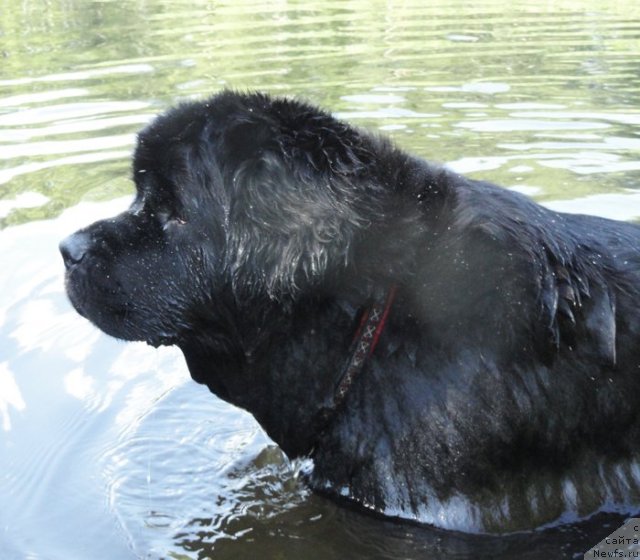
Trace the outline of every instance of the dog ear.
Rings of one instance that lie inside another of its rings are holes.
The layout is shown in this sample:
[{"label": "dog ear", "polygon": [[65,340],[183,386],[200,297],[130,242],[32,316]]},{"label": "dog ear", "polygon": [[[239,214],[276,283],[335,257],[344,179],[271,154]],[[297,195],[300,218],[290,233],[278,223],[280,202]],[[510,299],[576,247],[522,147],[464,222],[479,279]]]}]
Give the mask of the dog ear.
[{"label": "dog ear", "polygon": [[[234,113],[217,142],[228,197],[229,215],[226,263],[236,290],[266,291],[271,298],[290,296],[337,280],[355,258],[362,267],[367,245],[362,239],[380,239],[383,234],[382,225],[395,211],[390,205],[392,188],[380,178],[388,172],[380,169],[380,161],[400,160],[394,168],[404,165],[404,157],[397,156],[389,143],[371,137],[313,107],[287,99],[273,100],[257,97],[251,100],[252,105]],[[398,258],[396,246],[392,256],[384,252],[387,244],[379,243],[365,267],[389,268],[388,264]],[[373,274],[359,269],[360,279]]]},{"label": "dog ear", "polygon": [[346,267],[349,261],[353,238],[367,222],[356,208],[356,189],[345,188],[340,177],[325,174],[294,161],[278,147],[260,145],[251,142],[243,149],[245,156],[228,179],[231,189],[227,246],[227,264],[235,290],[265,291],[272,298],[279,299],[285,296],[292,296],[323,283]]}]

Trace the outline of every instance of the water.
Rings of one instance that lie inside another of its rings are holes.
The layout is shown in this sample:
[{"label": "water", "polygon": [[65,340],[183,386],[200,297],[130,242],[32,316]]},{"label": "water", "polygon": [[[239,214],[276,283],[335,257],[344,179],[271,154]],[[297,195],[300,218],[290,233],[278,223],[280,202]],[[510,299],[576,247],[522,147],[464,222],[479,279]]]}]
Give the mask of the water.
[{"label": "water", "polygon": [[0,556],[4,559],[262,558],[351,559],[576,558],[622,522],[618,516],[600,516],[581,524],[507,538],[473,537],[373,518],[335,505],[309,493],[295,476],[296,465],[289,465],[248,415],[224,404],[191,381],[178,351],[116,342],[101,334],[74,313],[64,297],[57,240],[80,226],[124,208],[132,191],[128,161],[137,130],[155,114],[182,99],[200,98],[226,86],[302,96],[357,124],[392,136],[404,149],[523,192],[556,209],[640,220],[640,4],[614,1],[504,2],[335,0],[322,2],[168,1],[0,2],[0,510]]}]

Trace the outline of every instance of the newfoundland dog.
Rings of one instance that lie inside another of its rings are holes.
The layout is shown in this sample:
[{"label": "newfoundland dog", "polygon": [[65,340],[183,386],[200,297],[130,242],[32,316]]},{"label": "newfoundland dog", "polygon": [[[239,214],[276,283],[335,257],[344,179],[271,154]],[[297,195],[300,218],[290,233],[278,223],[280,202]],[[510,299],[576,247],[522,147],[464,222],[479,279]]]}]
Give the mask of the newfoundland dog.
[{"label": "newfoundland dog", "polygon": [[461,530],[503,533],[528,529],[610,508],[634,511],[640,502],[640,226],[544,209],[526,197],[482,181],[472,180],[408,154],[382,138],[349,125],[308,104],[289,99],[225,91],[203,102],[185,103],[159,117],[140,133],[133,164],[136,195],[128,211],[84,228],[61,242],[68,296],[78,312],[113,337],[181,348],[193,378],[219,397],[250,412],[290,457],[309,456],[314,464],[306,478],[314,490],[379,513]]}]

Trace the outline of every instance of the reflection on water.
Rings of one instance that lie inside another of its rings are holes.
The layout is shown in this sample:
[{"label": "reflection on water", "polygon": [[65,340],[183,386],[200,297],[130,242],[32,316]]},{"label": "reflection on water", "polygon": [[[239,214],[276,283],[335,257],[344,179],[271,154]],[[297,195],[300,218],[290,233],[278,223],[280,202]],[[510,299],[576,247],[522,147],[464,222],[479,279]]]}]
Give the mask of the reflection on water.
[{"label": "reflection on water", "polygon": [[0,363],[0,411],[2,415],[2,427],[5,432],[11,431],[11,425],[10,410],[12,409],[18,412],[23,411],[26,406],[19,387],[17,383],[14,375],[9,369],[7,363]]},{"label": "reflection on water", "polygon": [[361,0],[314,2],[195,1],[190,3],[129,1],[39,2],[28,0],[0,8],[0,410],[0,544],[2,559],[251,558],[435,558],[573,558],[585,551],[619,524],[620,518],[599,515],[586,523],[502,539],[466,536],[364,516],[309,494],[297,475],[300,465],[290,465],[247,415],[219,401],[191,381],[178,351],[117,342],[102,335],[74,313],[64,297],[58,239],[96,218],[113,214],[125,207],[131,194],[129,158],[137,130],[162,109],[183,99],[205,96],[225,86],[301,95],[358,124],[391,135],[401,146],[432,160],[448,161],[455,170],[496,182],[534,197],[554,209],[640,220],[640,67],[636,53],[640,38],[640,6],[629,2],[591,0],[548,3],[484,1],[480,3]]}]

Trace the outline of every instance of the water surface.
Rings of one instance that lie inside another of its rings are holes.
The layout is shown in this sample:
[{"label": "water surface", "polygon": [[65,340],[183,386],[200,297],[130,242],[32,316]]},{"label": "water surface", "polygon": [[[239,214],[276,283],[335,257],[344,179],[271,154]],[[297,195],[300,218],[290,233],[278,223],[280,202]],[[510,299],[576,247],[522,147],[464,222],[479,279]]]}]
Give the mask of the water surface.
[{"label": "water surface", "polygon": [[0,2],[0,437],[0,557],[9,559],[246,558],[364,559],[581,558],[583,553],[621,522],[619,517],[603,514],[583,523],[507,538],[474,537],[377,519],[335,505],[309,493],[296,476],[297,465],[289,464],[248,415],[221,402],[191,381],[178,351],[117,342],[101,334],[74,313],[64,297],[57,241],[77,227],[125,208],[132,193],[129,166],[136,131],[163,109],[183,99],[201,98],[228,86],[304,97],[359,125],[392,136],[401,147],[466,173],[524,192],[555,209],[640,221],[640,6],[632,2],[605,1],[513,2],[334,0],[323,2],[175,1],[40,1]]}]

